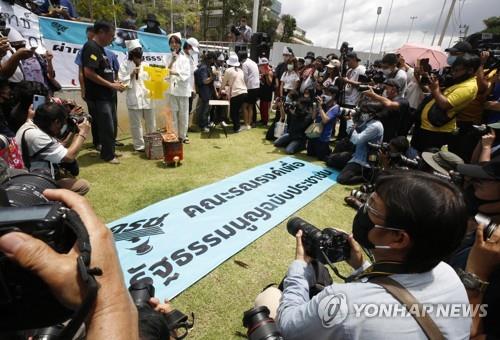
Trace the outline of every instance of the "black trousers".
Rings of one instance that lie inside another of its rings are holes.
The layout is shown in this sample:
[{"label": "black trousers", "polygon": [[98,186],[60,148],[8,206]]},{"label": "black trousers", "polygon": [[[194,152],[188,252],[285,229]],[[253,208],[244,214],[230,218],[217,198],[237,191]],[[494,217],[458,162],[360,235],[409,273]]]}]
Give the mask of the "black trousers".
[{"label": "black trousers", "polygon": [[439,149],[443,146],[449,144],[450,140],[452,137],[452,133],[448,132],[437,132],[421,129],[419,126],[415,125],[415,127],[411,142],[411,146],[419,152],[423,152],[432,149]]},{"label": "black trousers", "polygon": [[450,141],[448,146],[448,150],[456,154],[463,159],[465,163],[470,163],[476,144],[479,142],[480,138],[479,134],[474,133],[473,124],[472,122],[457,122],[457,126],[459,130],[458,134],[451,136]]},{"label": "black trousers", "polygon": [[331,151],[329,144],[329,142],[322,142],[319,138],[315,138],[313,139],[308,139],[307,144],[307,155],[310,156],[316,157],[320,160],[325,161],[328,155],[330,155]]},{"label": "black trousers", "polygon": [[241,94],[230,99],[230,112],[231,118],[233,125],[233,131],[236,132],[240,129],[240,110],[243,104],[246,100],[247,95],[245,94]]},{"label": "black trousers", "polygon": [[102,160],[109,161],[115,157],[115,121],[113,118],[113,114],[116,118],[116,111],[114,108],[114,102],[112,97],[109,101],[101,100],[94,100],[96,101],[87,100],[87,104],[94,114],[93,123],[97,121],[97,133],[98,139],[102,147],[100,156]]},{"label": "black trousers", "polygon": [[371,177],[373,172],[372,169],[364,167],[356,163],[351,162],[347,164],[337,177],[337,181],[339,184],[348,185],[361,184],[368,181]]}]

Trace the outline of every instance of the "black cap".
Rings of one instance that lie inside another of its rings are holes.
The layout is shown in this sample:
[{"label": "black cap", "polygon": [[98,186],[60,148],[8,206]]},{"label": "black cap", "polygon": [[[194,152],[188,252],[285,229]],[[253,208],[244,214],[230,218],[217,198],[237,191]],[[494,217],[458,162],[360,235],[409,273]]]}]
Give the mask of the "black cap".
[{"label": "black cap", "polygon": [[310,51],[311,52],[307,52],[306,57],[305,55],[304,59],[310,59],[314,60],[315,58],[315,53]]},{"label": "black cap", "polygon": [[469,53],[473,52],[473,50],[471,44],[465,41],[461,41],[457,43],[452,47],[444,50],[447,52],[456,52]]},{"label": "black cap", "polygon": [[358,62],[362,60],[358,58],[356,52],[349,52],[346,54],[346,58],[349,59],[356,59]]},{"label": "black cap", "polygon": [[491,180],[500,180],[500,157],[496,157],[490,161],[482,164],[483,165],[465,164],[461,164],[457,165],[457,171],[462,174],[469,177],[473,178]]},{"label": "black cap", "polygon": [[149,13],[151,14],[147,14],[147,16],[145,20],[145,22],[150,21],[157,22],[155,23],[160,24],[155,14]]},{"label": "black cap", "polygon": [[384,81],[384,84],[387,85],[392,86],[397,88],[399,92],[401,89],[401,84],[397,81],[396,80],[391,78],[392,79],[388,79]]}]

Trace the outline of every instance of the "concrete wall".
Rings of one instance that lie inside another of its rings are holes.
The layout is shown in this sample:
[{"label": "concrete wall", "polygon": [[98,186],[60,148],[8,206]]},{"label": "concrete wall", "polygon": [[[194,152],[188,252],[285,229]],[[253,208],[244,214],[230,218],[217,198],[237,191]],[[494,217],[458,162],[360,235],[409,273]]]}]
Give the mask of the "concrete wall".
[{"label": "concrete wall", "polygon": [[[286,46],[290,47],[293,51],[296,57],[303,57],[310,51],[314,52],[316,56],[321,56],[326,57],[329,53],[335,53],[340,56],[340,51],[336,49],[330,48],[321,47],[313,46],[308,46],[296,44],[291,44],[279,42],[275,42],[271,51],[270,56],[270,62],[273,66],[277,66],[282,60],[282,56],[283,48]],[[358,56],[364,64],[368,59],[369,53],[356,51]],[[372,54],[371,58],[372,62],[377,59],[381,59],[383,55],[377,54]]]}]

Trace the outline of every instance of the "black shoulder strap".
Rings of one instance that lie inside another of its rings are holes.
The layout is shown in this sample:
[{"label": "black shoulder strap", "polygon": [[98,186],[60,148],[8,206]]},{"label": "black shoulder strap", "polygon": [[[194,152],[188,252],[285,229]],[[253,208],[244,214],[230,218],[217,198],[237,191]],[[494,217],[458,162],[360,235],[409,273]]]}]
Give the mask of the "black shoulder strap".
[{"label": "black shoulder strap", "polygon": [[23,132],[21,140],[21,148],[23,161],[27,169],[30,170],[31,166],[31,162],[30,159],[36,157],[45,151],[49,148],[54,145],[54,142],[52,142],[46,145],[46,146],[39,150],[31,156],[29,155],[29,151],[27,143],[25,139],[25,135],[27,131],[32,130],[34,130],[34,128],[28,128]]},{"label": "black shoulder strap", "polygon": [[[381,286],[398,301],[405,306],[408,311],[419,325],[423,331],[430,340],[443,340],[445,339],[442,333],[432,318],[424,311],[423,307],[409,291],[398,282],[387,276],[382,276],[371,278],[370,281]],[[417,307],[418,311],[414,311],[415,307]]]}]

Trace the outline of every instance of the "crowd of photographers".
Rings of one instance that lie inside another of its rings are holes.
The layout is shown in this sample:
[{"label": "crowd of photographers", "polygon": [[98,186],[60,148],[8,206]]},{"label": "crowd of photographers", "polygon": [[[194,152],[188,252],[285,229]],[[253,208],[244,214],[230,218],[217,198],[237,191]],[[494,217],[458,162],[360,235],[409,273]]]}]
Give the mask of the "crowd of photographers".
[{"label": "crowd of photographers", "polygon": [[[199,48],[196,39],[184,42],[174,33],[167,38],[174,53],[164,61],[169,68],[173,85],[169,95],[180,140],[188,144],[189,97],[195,89],[198,94],[198,124],[206,133],[215,121],[225,126],[226,112],[209,106],[209,99],[226,98],[231,102],[229,115],[235,132],[249,131],[256,122],[257,101],[267,139],[290,155],[303,151],[339,171],[337,182],[348,185],[363,184],[344,199],[356,212],[351,235],[332,229],[320,230],[302,220],[290,220],[287,228],[297,241],[296,257],[279,288],[269,286],[255,301],[258,308],[245,313],[244,322],[250,339],[282,336],[286,339],[424,339],[500,339],[500,330],[495,322],[499,317],[500,251],[500,147],[496,130],[500,129],[500,99],[499,62],[493,51],[476,51],[468,42],[460,42],[448,50],[448,68],[434,71],[426,58],[413,65],[407,64],[402,55],[390,53],[367,68],[345,42],[338,55],[318,56],[309,51],[302,59],[286,46],[282,61],[274,69],[263,55],[256,64],[245,51],[228,55],[205,53],[195,72],[190,57]],[[10,270],[10,281],[1,276],[5,305],[0,324],[1,329],[39,329],[10,335],[13,339],[81,336],[90,339],[134,339],[183,338],[191,326],[186,316],[154,297],[154,287],[145,283],[126,288],[111,234],[82,197],[89,191],[89,182],[78,178],[77,156],[91,132],[105,162],[119,163],[116,157],[116,92],[128,89],[129,118],[152,114],[143,85],[142,48],[130,40],[128,61],[115,68],[106,48],[115,35],[111,24],[97,22],[79,58],[84,97],[95,120],[78,105],[53,96],[60,87],[56,81],[50,54],[39,55],[14,31],[3,31],[0,40],[0,135],[2,171],[2,202],[17,217],[0,221],[11,229],[0,237],[0,250],[9,261],[2,261],[2,271]],[[451,317],[436,314],[436,310],[391,318],[357,316],[354,305],[402,303],[407,306],[485,305],[487,314],[465,313]],[[52,224],[57,233],[41,230],[34,238],[24,224],[36,220]],[[144,149],[139,118],[132,128],[135,150]],[[349,277],[342,277],[333,265],[344,260],[355,270]],[[55,300],[41,294],[28,313],[23,308],[44,289],[53,293]],[[346,283],[334,284],[324,264],[329,265]],[[47,205],[48,211],[32,212],[28,208],[35,204]],[[42,326],[35,313],[44,311],[45,319]],[[73,319],[59,327],[39,328]],[[270,122],[269,110],[272,105],[277,114]],[[12,319],[25,312],[27,321]],[[72,241],[69,249],[60,239]],[[151,122],[147,129],[156,129]]]}]

